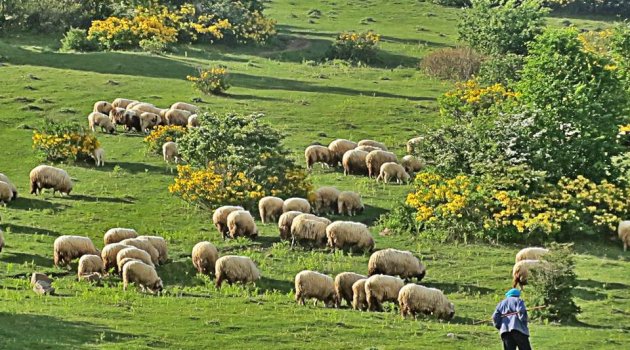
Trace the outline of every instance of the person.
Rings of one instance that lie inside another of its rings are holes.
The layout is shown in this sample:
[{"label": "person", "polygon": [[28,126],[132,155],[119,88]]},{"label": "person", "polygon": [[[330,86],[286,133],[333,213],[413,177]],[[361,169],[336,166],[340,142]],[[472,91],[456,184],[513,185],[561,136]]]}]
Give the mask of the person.
[{"label": "person", "polygon": [[514,288],[505,293],[506,298],[498,304],[492,317],[494,325],[499,331],[503,344],[504,350],[531,350],[531,346],[529,341],[528,316],[526,307],[524,302],[520,297],[520,291]]}]

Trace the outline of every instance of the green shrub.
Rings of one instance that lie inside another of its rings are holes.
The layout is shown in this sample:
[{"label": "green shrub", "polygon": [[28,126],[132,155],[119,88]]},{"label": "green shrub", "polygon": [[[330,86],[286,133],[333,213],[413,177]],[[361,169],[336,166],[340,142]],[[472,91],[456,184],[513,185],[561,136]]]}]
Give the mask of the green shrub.
[{"label": "green shrub", "polygon": [[432,52],[423,58],[420,64],[420,68],[425,71],[428,75],[443,79],[460,80],[466,80],[470,79],[479,72],[480,67],[483,61],[483,57],[468,47],[463,47],[459,48],[451,48],[439,49]]},{"label": "green shrub", "polygon": [[90,158],[94,150],[98,148],[100,144],[93,133],[88,132],[85,128],[76,124],[68,123],[58,123],[47,119],[41,129],[34,132],[32,137],[33,143],[33,148],[41,152],[47,161],[67,161],[86,160]]},{"label": "green shrub", "polygon": [[348,60],[357,63],[368,63],[374,60],[377,52],[377,46],[381,36],[370,31],[362,32],[363,33],[347,32],[339,34],[334,43],[333,43],[328,51],[327,56],[330,59],[337,59]]},{"label": "green shrub", "polygon": [[160,54],[166,51],[168,45],[164,42],[153,38],[154,39],[144,39],[139,41],[139,45],[142,50],[149,53],[156,54]]},{"label": "green shrub", "polygon": [[471,0],[432,0],[433,3],[444,6],[455,7],[469,7],[472,5]]},{"label": "green shrub", "polygon": [[198,69],[198,76],[187,76],[187,80],[191,81],[194,87],[204,94],[221,94],[230,88],[228,70],[224,67],[213,67],[206,70]]},{"label": "green shrub", "polygon": [[97,41],[89,39],[88,38],[86,30],[81,29],[77,28],[70,28],[65,34],[61,41],[61,51],[68,52],[74,51],[81,52],[85,52],[98,50],[99,46]]},{"label": "green shrub", "polygon": [[520,80],[520,72],[524,63],[524,57],[516,54],[510,54],[492,56],[483,61],[479,70],[478,79],[481,84],[488,85],[499,83],[505,86],[512,86]]},{"label": "green shrub", "polygon": [[186,134],[187,128],[181,126],[173,125],[169,125],[165,126],[159,126],[153,130],[143,140],[146,145],[148,153],[158,154],[162,154],[162,146],[167,142],[177,142],[182,136]]}]

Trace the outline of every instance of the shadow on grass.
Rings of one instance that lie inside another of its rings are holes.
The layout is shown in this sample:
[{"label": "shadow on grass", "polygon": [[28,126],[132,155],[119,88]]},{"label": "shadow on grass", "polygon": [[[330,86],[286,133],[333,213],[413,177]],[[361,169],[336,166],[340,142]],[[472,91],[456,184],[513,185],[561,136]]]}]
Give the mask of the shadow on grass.
[{"label": "shadow on grass", "polygon": [[[50,201],[36,198],[31,198],[19,197],[8,205],[13,209],[22,210],[45,210],[47,209],[55,211],[59,211],[68,208],[67,205],[51,202]],[[50,192],[50,196],[52,197],[52,192]],[[45,198],[46,195],[40,195]]]},{"label": "shadow on grass", "polygon": [[607,295],[600,292],[583,288],[574,288],[573,291],[573,295],[578,298],[584,300],[590,301],[603,300],[607,298]]},{"label": "shadow on grass", "polygon": [[578,286],[588,288],[593,288],[607,290],[621,289],[625,289],[630,288],[630,285],[621,283],[611,282],[602,282],[588,279],[586,280],[578,280]]},{"label": "shadow on grass", "polygon": [[256,282],[256,286],[260,289],[261,293],[268,292],[278,291],[285,294],[290,293],[294,286],[291,281],[284,280],[280,280],[267,277],[261,277],[261,279]]},{"label": "shadow on grass", "polygon": [[75,194],[67,197],[68,200],[72,200],[88,202],[98,202],[117,203],[121,203],[132,204],[135,202],[132,200],[127,198],[105,197],[97,196],[81,195]]},{"label": "shadow on grass", "polygon": [[33,263],[37,266],[44,267],[48,268],[53,266],[53,260],[39,255],[25,253],[15,252],[10,251],[5,254],[3,253],[2,261],[8,263],[13,263],[19,265],[26,263]]},{"label": "shadow on grass", "polygon": [[436,288],[442,290],[446,294],[458,293],[473,294],[487,295],[488,294],[495,293],[495,290],[489,288],[466,284],[446,283],[436,282],[426,283],[422,282],[421,284],[429,287]]},{"label": "shadow on grass", "polygon": [[63,234],[56,231],[51,230],[42,228],[35,227],[25,226],[14,224],[6,224],[5,226],[7,231],[17,234],[31,234],[44,235],[56,237],[60,236]]},{"label": "shadow on grass", "polygon": [[204,286],[203,282],[199,279],[195,277],[197,273],[190,260],[178,261],[168,263],[157,267],[158,275],[162,278],[164,286],[178,285],[183,287]]},{"label": "shadow on grass", "polygon": [[[111,171],[117,166],[124,170],[126,172],[131,174],[135,174],[149,172],[159,174],[171,175],[166,165],[162,167],[145,163],[121,162],[109,162],[111,163],[106,163],[104,167],[99,167],[94,170],[107,171]],[[172,174],[175,175],[175,173]]]}]

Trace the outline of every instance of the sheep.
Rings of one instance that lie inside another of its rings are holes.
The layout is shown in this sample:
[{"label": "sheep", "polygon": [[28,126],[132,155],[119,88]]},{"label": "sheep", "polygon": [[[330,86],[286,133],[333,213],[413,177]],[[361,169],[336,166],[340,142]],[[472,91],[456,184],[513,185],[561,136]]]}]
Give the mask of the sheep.
[{"label": "sheep", "polygon": [[398,296],[398,301],[400,308],[401,316],[404,318],[410,314],[415,318],[418,313],[431,314],[442,320],[450,320],[454,317],[455,311],[455,307],[440,290],[415,284],[408,284],[400,289]]},{"label": "sheep", "polygon": [[333,307],[336,303],[336,297],[333,280],[330,276],[314,271],[308,270],[304,270],[295,275],[295,300],[300,305],[305,305],[305,299],[315,298],[315,304],[316,306],[318,301],[323,301],[326,307]]},{"label": "sheep", "polygon": [[421,170],[424,166],[423,162],[419,160],[419,159],[412,155],[407,155],[402,158],[401,163],[407,173],[415,173]]},{"label": "sheep", "polygon": [[426,269],[419,259],[410,252],[388,248],[376,252],[371,255],[368,264],[368,276],[372,276],[378,274],[383,274],[402,277],[401,278],[408,280],[415,277],[418,282],[422,280],[426,273]]},{"label": "sheep", "polygon": [[362,140],[358,142],[358,146],[368,146],[376,148],[384,151],[388,151],[387,147],[382,143],[377,141],[371,140]]},{"label": "sheep", "polygon": [[359,146],[354,149],[355,150],[364,151],[368,153],[373,151],[376,150],[382,150],[381,148],[372,146],[364,145],[363,146]]},{"label": "sheep", "polygon": [[291,247],[294,247],[297,242],[308,242],[316,246],[323,246],[326,242],[326,228],[329,222],[306,216],[303,214],[298,216],[292,221],[291,230],[291,239],[292,237]]},{"label": "sheep", "polygon": [[365,224],[347,221],[336,221],[327,226],[326,230],[327,244],[330,249],[345,249],[367,251],[372,251],[374,247],[374,240]]},{"label": "sheep", "polygon": [[294,211],[299,211],[303,213],[308,213],[312,210],[310,204],[307,199],[294,197],[295,198],[290,198],[285,200],[283,206],[283,212]]},{"label": "sheep", "polygon": [[4,205],[4,206],[11,201],[13,197],[13,193],[12,188],[9,184],[3,181],[0,181],[0,203]]},{"label": "sheep", "polygon": [[177,102],[172,105],[171,105],[170,109],[175,110],[182,110],[190,112],[194,114],[199,112],[199,107],[196,106],[188,103],[181,102]]},{"label": "sheep", "polygon": [[403,166],[394,162],[386,162],[381,165],[380,172],[376,180],[378,183],[381,179],[384,183],[388,183],[392,179],[396,179],[396,183],[401,184],[405,182],[409,182],[410,176],[405,170]]},{"label": "sheep", "polygon": [[343,191],[339,193],[338,200],[338,214],[343,215],[354,216],[363,212],[364,208],[360,194],[350,191]]},{"label": "sheep", "polygon": [[102,147],[98,147],[100,148],[96,148],[92,153],[91,156],[94,160],[97,167],[101,165],[101,167],[105,165],[105,151]]},{"label": "sheep", "polygon": [[188,117],[187,127],[190,128],[195,128],[200,126],[201,124],[199,118],[197,114],[192,114],[192,115]]},{"label": "sheep", "polygon": [[407,141],[406,148],[407,146],[407,153],[413,155],[418,154],[417,146],[424,141],[424,137],[416,137]]},{"label": "sheep", "polygon": [[103,261],[99,255],[85,254],[79,260],[78,271],[77,273],[78,279],[81,279],[81,276],[90,274],[96,272],[102,275],[105,271],[105,267]]},{"label": "sheep", "polygon": [[[113,268],[119,273],[117,262],[117,256],[120,251],[126,248],[130,248],[131,246],[119,243],[112,243],[110,244],[106,244],[103,248],[101,252],[101,258],[103,262],[105,270],[107,271]],[[150,262],[150,255],[149,260]]]},{"label": "sheep", "polygon": [[149,255],[153,264],[154,265],[158,265],[159,261],[159,252],[147,238],[137,238],[130,238],[120,241],[120,243],[134,247],[146,251]]},{"label": "sheep", "polygon": [[366,160],[369,153],[362,150],[355,149],[347,152],[343,155],[342,160],[342,165],[344,169],[344,175],[354,174],[361,175],[368,175],[368,170]]},{"label": "sheep", "polygon": [[279,233],[281,240],[288,240],[291,235],[291,227],[293,220],[299,215],[303,212],[295,211],[289,211],[282,214],[279,219],[278,222]]},{"label": "sheep", "polygon": [[325,167],[329,167],[331,164],[331,152],[327,147],[319,145],[311,145],[305,149],[304,155],[305,157],[307,169],[311,169],[315,163],[322,163]]},{"label": "sheep", "polygon": [[98,101],[94,104],[93,108],[93,112],[105,114],[109,114],[113,107],[109,102],[105,101]]},{"label": "sheep", "polygon": [[141,111],[131,110],[125,110],[123,113],[123,118],[125,129],[126,131],[130,131],[134,130],[139,133],[143,132],[140,119]]},{"label": "sheep", "polygon": [[214,224],[217,229],[221,234],[223,239],[227,239],[226,238],[229,232],[229,229],[227,225],[227,218],[230,213],[234,211],[240,210],[244,210],[244,208],[240,206],[223,206],[218,208],[214,211],[212,219]]},{"label": "sheep", "polygon": [[61,169],[45,165],[40,165],[31,170],[29,175],[30,179],[30,193],[36,195],[40,194],[43,189],[53,189],[53,196],[58,191],[62,194],[69,195],[73,188],[73,183],[67,172]]},{"label": "sheep", "polygon": [[365,282],[367,281],[367,277],[363,279],[358,279],[352,286],[352,293],[353,297],[352,302],[352,308],[355,310],[367,311],[368,307],[365,291]]},{"label": "sheep", "polygon": [[88,120],[89,128],[93,131],[91,132],[96,132],[96,126],[100,127],[102,132],[108,132],[113,134],[116,129],[109,116],[105,114],[97,112],[93,112],[88,115]]},{"label": "sheep", "polygon": [[103,239],[105,245],[116,243],[120,242],[125,239],[134,238],[138,237],[137,233],[134,229],[126,228],[112,228],[107,231],[104,235]]},{"label": "sheep", "polygon": [[516,288],[517,285],[519,285],[522,291],[525,284],[526,285],[528,281],[529,272],[533,269],[538,267],[542,264],[542,260],[521,260],[516,263],[513,267],[512,273],[513,279],[513,288]]},{"label": "sheep", "polygon": [[110,111],[109,116],[110,122],[115,125],[113,126],[120,125],[126,125],[126,109],[118,107],[115,107]]},{"label": "sheep", "polygon": [[342,306],[341,305],[342,300],[345,300],[348,306],[351,307],[353,299],[353,290],[352,288],[355,282],[359,280],[368,278],[366,276],[351,272],[344,272],[339,274],[335,277],[334,284],[335,293],[336,297],[336,305],[338,308]]},{"label": "sheep", "polygon": [[368,177],[376,177],[380,170],[382,164],[389,162],[397,162],[397,158],[396,155],[390,152],[380,150],[376,150],[369,153],[366,157],[366,165],[368,169]]},{"label": "sheep", "polygon": [[192,114],[188,111],[176,109],[171,109],[166,112],[165,116],[165,120],[167,125],[177,125],[181,126],[186,127],[188,123],[188,119]]},{"label": "sheep", "polygon": [[393,276],[377,274],[379,275],[374,275],[368,278],[365,283],[365,292],[368,305],[368,310],[373,311],[382,311],[382,303],[387,301],[397,303],[400,289],[404,286],[404,281],[401,279]]},{"label": "sheep", "polygon": [[524,248],[522,249],[516,254],[515,259],[515,263],[516,263],[523,260],[539,260],[543,257],[542,256],[550,252],[549,251],[549,250],[544,248],[538,247],[527,247],[529,248]]},{"label": "sheep", "polygon": [[236,238],[240,236],[249,237],[253,239],[258,236],[258,230],[253,217],[252,216],[249,211],[243,210],[237,210],[230,213],[227,218],[227,224],[231,239],[232,238]]},{"label": "sheep", "polygon": [[146,133],[147,133],[152,129],[159,125],[161,122],[161,117],[157,114],[149,112],[144,112],[139,116],[141,130]]},{"label": "sheep", "polygon": [[209,275],[215,273],[215,264],[219,256],[218,250],[212,243],[205,241],[197,243],[192,250],[192,258],[193,266],[197,269],[198,273],[203,274]]},{"label": "sheep", "polygon": [[159,236],[146,236],[138,236],[137,238],[142,240],[146,240],[157,250],[158,254],[158,262],[161,264],[165,263],[168,259],[168,246],[166,241],[163,237]]},{"label": "sheep", "polygon": [[304,219],[308,220],[312,220],[321,222],[327,225],[331,224],[331,220],[330,220],[326,218],[317,216],[312,214],[306,213],[301,213],[301,214],[295,217],[294,220],[299,219],[304,220]]},{"label": "sheep", "polygon": [[259,212],[261,220],[263,224],[269,223],[271,221],[275,221],[282,215],[283,211],[283,206],[284,202],[281,198],[270,196],[268,196],[261,199],[258,204]]},{"label": "sheep", "polygon": [[169,142],[164,143],[162,147],[163,153],[163,158],[166,163],[175,162],[176,164],[179,160],[179,158],[178,147],[176,143],[171,141],[167,141]]},{"label": "sheep", "polygon": [[340,192],[337,188],[329,186],[325,186],[317,189],[314,193],[313,200],[312,200],[314,212],[319,215],[328,213],[333,214],[337,211],[338,204],[338,197]]},{"label": "sheep", "polygon": [[112,105],[112,109],[115,108],[127,108],[130,104],[134,102],[138,102],[139,101],[129,99],[121,98],[117,98],[110,104]]},{"label": "sheep", "polygon": [[622,242],[623,243],[624,251],[625,253],[627,250],[628,246],[630,246],[630,221],[621,221],[618,226],[618,235]]},{"label": "sheep", "polygon": [[133,109],[135,106],[143,104],[147,104],[153,106],[155,105],[148,103],[136,100],[128,104],[125,108],[129,110]]},{"label": "sheep", "polygon": [[92,241],[88,237],[79,236],[63,235],[55,239],[53,246],[54,265],[59,267],[69,265],[72,260],[86,254],[100,255],[100,253],[95,247]]},{"label": "sheep", "polygon": [[18,192],[17,188],[4,173],[0,173],[0,181],[5,182],[10,186],[12,193],[12,200],[16,200],[18,197]]},{"label": "sheep", "polygon": [[159,277],[154,267],[138,261],[132,261],[125,264],[124,265],[122,273],[123,285],[123,290],[126,290],[130,283],[135,283],[141,287],[143,291],[148,290],[153,293],[162,291],[163,287],[162,281]]},{"label": "sheep", "polygon": [[330,150],[331,158],[331,164],[336,165],[341,162],[344,154],[348,151],[354,149],[358,146],[357,143],[344,139],[336,139],[329,144],[328,149]]},{"label": "sheep", "polygon": [[151,104],[147,103],[141,103],[127,108],[129,110],[136,111],[138,115],[140,115],[145,112],[153,113],[154,114],[159,115],[161,114],[163,110]]},{"label": "sheep", "polygon": [[131,247],[121,249],[116,256],[116,261],[119,273],[122,273],[125,258],[126,259],[136,259],[150,266],[154,266],[150,255],[145,251],[141,249],[135,247]]},{"label": "sheep", "polygon": [[220,288],[223,282],[226,281],[230,284],[240,282],[244,284],[249,283],[255,283],[261,276],[260,272],[252,260],[248,257],[244,256],[227,255],[218,259],[215,264],[216,287]]}]

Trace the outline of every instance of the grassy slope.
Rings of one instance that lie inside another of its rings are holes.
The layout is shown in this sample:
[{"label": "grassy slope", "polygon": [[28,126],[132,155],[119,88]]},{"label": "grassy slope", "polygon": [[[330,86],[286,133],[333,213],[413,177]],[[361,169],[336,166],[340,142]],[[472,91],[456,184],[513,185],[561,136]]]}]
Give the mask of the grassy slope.
[{"label": "grassy slope", "polygon": [[[174,174],[156,157],[146,155],[140,138],[133,135],[98,135],[108,153],[108,166],[97,170],[88,165],[63,165],[77,181],[75,195],[69,198],[28,196],[28,171],[40,162],[31,148],[30,133],[24,126],[38,126],[43,117],[84,122],[94,100],[126,96],[165,105],[198,96],[183,78],[198,66],[219,63],[229,66],[234,79],[229,98],[204,97],[210,111],[264,112],[268,121],[288,133],[287,143],[300,159],[303,147],[314,141],[326,142],[338,137],[357,139],[369,137],[384,141],[402,155],[404,141],[416,132],[439,124],[434,99],[449,86],[426,77],[414,68],[416,61],[432,49],[455,44],[457,11],[408,0],[382,5],[376,1],[355,1],[334,5],[329,1],[293,2],[276,0],[267,12],[278,21],[281,32],[278,47],[258,49],[183,47],[177,54],[159,57],[136,53],[63,54],[56,52],[57,40],[46,37],[6,37],[0,39],[0,87],[0,171],[9,175],[22,191],[22,199],[0,210],[7,245],[0,256],[0,337],[3,349],[77,347],[130,348],[186,348],[210,343],[225,347],[330,348],[478,348],[498,345],[496,333],[490,326],[471,326],[472,321],[488,316],[508,283],[515,246],[435,245],[405,237],[381,237],[375,232],[378,247],[408,248],[422,255],[429,270],[425,283],[443,289],[457,305],[457,317],[452,323],[402,320],[396,313],[368,314],[349,311],[295,306],[291,294],[293,275],[303,269],[315,269],[332,274],[349,270],[366,273],[367,257],[331,255],[324,252],[288,251],[286,245],[278,242],[274,226],[262,226],[263,236],[258,242],[240,241],[223,243],[210,223],[210,214],[198,210],[169,195],[166,190]],[[52,267],[52,241],[60,234],[88,235],[100,246],[103,231],[114,226],[132,226],[142,232],[164,235],[170,242],[172,262],[158,269],[168,289],[163,297],[154,297],[123,290],[116,279],[108,280],[106,289],[75,283],[73,274]],[[538,348],[573,349],[578,344],[598,348],[626,345],[627,316],[630,311],[629,260],[616,245],[583,243],[579,245],[578,270],[581,285],[575,293],[583,310],[580,324],[568,327],[533,325],[533,345]],[[210,240],[221,246],[223,251],[249,255],[259,264],[265,277],[254,291],[233,287],[216,292],[210,280],[194,275],[189,256],[191,247],[200,240]],[[352,68],[331,64],[312,66],[309,61],[320,57],[338,30],[370,28],[384,35],[382,61],[377,68]],[[400,199],[408,188],[377,185],[364,179],[316,169],[313,176],[317,185],[329,184],[362,192],[369,208],[359,220],[370,222]],[[26,276],[35,269],[57,275],[56,285],[60,296],[40,298],[30,292]],[[316,7],[324,15],[310,24],[307,12]],[[572,20],[580,26],[591,28],[605,25],[600,22]],[[27,104],[43,108],[43,112],[24,109]],[[375,21],[366,26],[358,23],[370,16]],[[448,332],[457,334],[457,341],[445,337]],[[17,101],[22,97],[34,100],[28,103]]]}]

